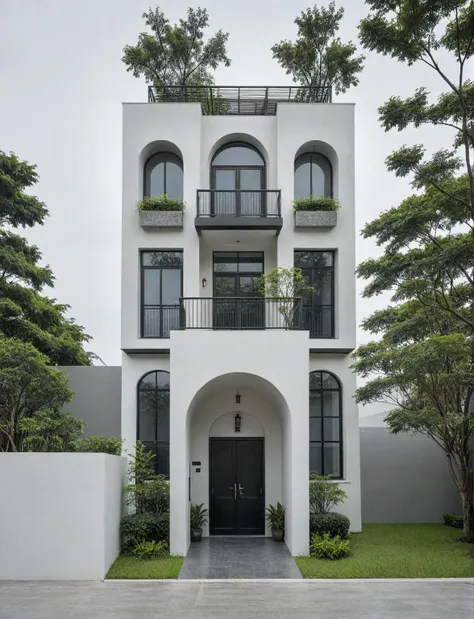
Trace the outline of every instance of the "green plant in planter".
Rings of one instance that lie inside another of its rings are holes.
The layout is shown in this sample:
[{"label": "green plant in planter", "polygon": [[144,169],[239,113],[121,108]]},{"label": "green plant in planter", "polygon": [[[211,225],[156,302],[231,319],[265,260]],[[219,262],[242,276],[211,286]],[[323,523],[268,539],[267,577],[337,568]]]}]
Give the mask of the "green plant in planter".
[{"label": "green plant in planter", "polygon": [[283,505],[278,502],[276,507],[271,504],[266,510],[266,519],[272,531],[272,534],[274,541],[283,541],[284,536],[285,516],[285,509]]},{"label": "green plant in planter", "polygon": [[137,208],[142,211],[175,211],[182,212],[185,208],[185,202],[181,199],[169,197],[167,194],[162,194],[158,197],[145,197],[141,200],[137,202]]},{"label": "green plant in planter", "polygon": [[340,203],[333,198],[324,196],[316,197],[313,195],[304,198],[300,198],[293,201],[293,207],[294,211],[337,211],[340,207]]},{"label": "green plant in planter", "polygon": [[208,510],[204,508],[204,504],[192,504],[191,507],[190,519],[191,531],[191,535],[192,541],[201,541],[202,534],[202,530],[203,526],[207,523],[208,519],[207,514],[208,514]]}]

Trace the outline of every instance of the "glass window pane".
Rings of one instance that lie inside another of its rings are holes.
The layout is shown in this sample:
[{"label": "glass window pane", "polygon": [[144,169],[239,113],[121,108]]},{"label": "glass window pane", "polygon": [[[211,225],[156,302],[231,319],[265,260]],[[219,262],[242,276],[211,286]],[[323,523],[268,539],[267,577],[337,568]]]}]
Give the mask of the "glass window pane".
[{"label": "glass window pane", "polygon": [[145,376],[141,379],[139,385],[139,389],[155,389],[156,387],[157,372],[151,372]]},{"label": "glass window pane", "polygon": [[159,305],[161,300],[160,291],[160,269],[146,269],[144,272],[144,305]]},{"label": "glass window pane", "polygon": [[156,445],[156,473],[159,474],[164,475],[169,479],[169,444],[164,443]]},{"label": "glass window pane", "polygon": [[321,392],[314,391],[310,391],[310,416],[316,417],[322,415]]},{"label": "glass window pane", "polygon": [[161,337],[160,325],[161,321],[161,308],[148,307],[143,309],[143,337]]},{"label": "glass window pane", "polygon": [[158,389],[168,389],[169,391],[170,385],[170,376],[169,372],[161,371],[159,371],[155,374],[157,374],[157,385]]},{"label": "glass window pane", "polygon": [[152,441],[156,440],[156,415],[155,392],[154,390],[144,391],[140,390],[138,394],[138,439],[142,441]]},{"label": "glass window pane", "polygon": [[322,455],[321,444],[315,443],[310,443],[310,474],[322,475]]},{"label": "glass window pane", "polygon": [[142,252],[142,266],[182,266],[183,262],[183,251],[163,251],[161,252]]},{"label": "glass window pane", "polygon": [[319,371],[315,371],[310,373],[309,381],[310,387],[310,389],[321,389],[322,385],[321,378],[321,372]]},{"label": "glass window pane", "polygon": [[164,193],[165,193],[165,166],[164,162],[154,163],[151,160],[147,166],[145,182],[145,194],[150,197],[158,197]]},{"label": "glass window pane", "polygon": [[181,269],[162,269],[162,305],[179,305],[179,301],[181,294]]},{"label": "glass window pane", "polygon": [[297,199],[309,196],[311,192],[310,181],[310,155],[303,155],[297,159],[295,163],[294,182],[294,198]]},{"label": "glass window pane", "polygon": [[253,297],[260,296],[259,283],[259,276],[250,277],[252,276],[240,276],[239,281],[239,286],[238,297]]},{"label": "glass window pane", "polygon": [[166,177],[165,182],[166,188],[166,192],[170,197],[178,199],[183,199],[183,173],[182,166],[178,163],[170,161],[167,161],[165,165],[165,171]]},{"label": "glass window pane", "polygon": [[310,441],[313,442],[315,441],[320,442],[322,439],[322,427],[321,418],[317,417],[310,417]]},{"label": "glass window pane", "polygon": [[239,265],[239,272],[263,273],[263,254],[259,252],[241,252],[238,257]]},{"label": "glass window pane", "polygon": [[340,462],[340,444],[338,443],[330,444],[332,443],[326,443],[323,448],[324,452],[324,475],[330,475],[334,477],[341,477]]},{"label": "glass window pane", "polygon": [[170,330],[180,330],[180,309],[179,305],[174,305],[172,306],[162,307],[161,311],[162,313],[162,332],[160,336],[166,338],[170,336]]},{"label": "glass window pane", "polygon": [[312,194],[318,198],[325,195],[325,172],[318,163],[313,162],[311,166],[312,182]]},{"label": "glass window pane", "polygon": [[335,417],[340,415],[339,396],[339,391],[323,391],[323,416],[327,417],[331,416]]},{"label": "glass window pane", "polygon": [[250,147],[245,145],[237,145],[233,146],[230,146],[221,151],[213,160],[212,165],[218,165],[253,166],[251,165],[261,166],[265,165],[264,159],[257,151]]},{"label": "glass window pane", "polygon": [[340,387],[338,382],[334,376],[326,372],[322,372],[322,384],[324,389],[339,389]]},{"label": "glass window pane", "polygon": [[[338,417],[330,418],[332,417],[323,417],[323,441],[340,441],[340,421]],[[316,440],[322,440],[320,439],[313,439]]]},{"label": "glass window pane", "polygon": [[332,272],[327,269],[314,269],[313,274],[313,286],[315,290],[311,293],[312,295],[313,303],[317,305],[332,305],[333,294],[332,289]]},{"label": "glass window pane", "polygon": [[214,252],[214,272],[237,272],[237,265],[238,261],[237,256],[237,252]]},{"label": "glass window pane", "polygon": [[232,276],[220,275],[215,277],[215,289],[214,293],[216,297],[237,297],[237,276]]},{"label": "glass window pane", "polygon": [[156,420],[157,428],[157,440],[162,441],[169,442],[169,401],[170,391],[156,391],[157,416]]},{"label": "glass window pane", "polygon": [[333,266],[333,252],[311,251],[295,251],[294,262],[295,260],[295,267],[301,268],[304,267],[328,267]]},{"label": "glass window pane", "polygon": [[262,173],[260,169],[246,169],[240,170],[240,190],[258,190],[262,189]]},{"label": "glass window pane", "polygon": [[231,170],[224,169],[220,170],[215,170],[215,185],[214,189],[219,190],[225,190],[234,191],[236,188],[236,170]]}]

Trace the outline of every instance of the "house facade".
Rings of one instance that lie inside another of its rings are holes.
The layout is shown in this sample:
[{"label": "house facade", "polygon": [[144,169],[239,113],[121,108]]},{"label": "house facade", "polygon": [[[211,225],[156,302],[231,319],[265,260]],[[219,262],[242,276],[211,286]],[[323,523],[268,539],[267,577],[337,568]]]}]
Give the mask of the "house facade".
[{"label": "house facade", "polygon": [[[122,300],[122,434],[128,451],[138,438],[156,453],[156,470],[170,478],[170,547],[172,554],[186,554],[190,539],[189,511],[191,503],[204,503],[210,514],[203,535],[268,535],[264,508],[281,502],[286,507],[285,542],[293,555],[308,555],[308,474],[329,474],[340,482],[349,497],[341,509],[350,518],[353,531],[361,530],[359,433],[357,408],[353,398],[356,385],[349,356],[356,343],[355,286],[354,105],[335,104],[322,95],[308,97],[312,102],[298,102],[298,89],[213,89],[202,90],[198,101],[157,101],[151,90],[149,103],[125,103],[123,109]],[[277,267],[299,267],[313,290],[304,293],[302,298],[261,296],[259,277]],[[341,203],[340,211],[297,220],[292,208],[292,200],[312,194],[334,197]],[[163,194],[186,201],[185,212],[138,212],[136,203],[145,196],[157,197]]]}]

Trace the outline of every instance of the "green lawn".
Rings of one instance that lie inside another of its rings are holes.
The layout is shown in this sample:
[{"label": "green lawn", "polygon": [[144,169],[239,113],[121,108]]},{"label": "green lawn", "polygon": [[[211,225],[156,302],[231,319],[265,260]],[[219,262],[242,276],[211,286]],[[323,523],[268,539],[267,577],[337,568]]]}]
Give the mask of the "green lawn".
[{"label": "green lawn", "polygon": [[304,578],[387,578],[474,577],[474,545],[457,542],[462,532],[444,525],[432,524],[364,524],[362,533],[351,535],[352,557],[335,561],[314,559],[310,557],[297,557],[296,562]]},{"label": "green lawn", "polygon": [[177,578],[183,562],[183,557],[168,556],[152,559],[143,560],[133,556],[120,554],[110,568],[106,576],[109,579],[173,579]]}]

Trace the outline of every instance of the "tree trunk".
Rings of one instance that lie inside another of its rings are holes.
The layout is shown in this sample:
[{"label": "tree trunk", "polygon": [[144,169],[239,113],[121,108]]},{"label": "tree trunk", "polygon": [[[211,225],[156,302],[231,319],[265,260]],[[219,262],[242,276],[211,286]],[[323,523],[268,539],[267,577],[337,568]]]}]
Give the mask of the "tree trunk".
[{"label": "tree trunk", "polygon": [[470,542],[474,542],[474,532],[472,526],[472,507],[470,498],[470,494],[468,490],[460,492],[461,496],[462,504],[463,528],[463,536],[465,540]]}]

